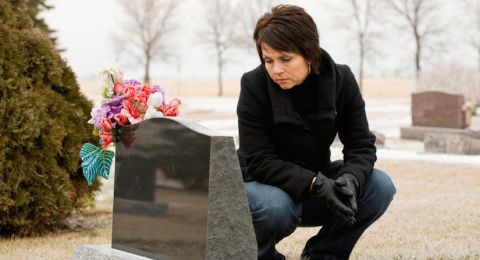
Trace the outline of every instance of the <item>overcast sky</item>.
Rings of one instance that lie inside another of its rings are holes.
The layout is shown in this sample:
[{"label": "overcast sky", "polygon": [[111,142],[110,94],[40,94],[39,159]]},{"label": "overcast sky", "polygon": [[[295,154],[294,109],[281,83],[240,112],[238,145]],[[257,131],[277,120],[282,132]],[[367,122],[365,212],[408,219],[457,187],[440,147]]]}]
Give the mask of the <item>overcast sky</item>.
[{"label": "overcast sky", "polygon": [[[120,61],[115,53],[112,35],[119,30],[123,14],[120,6],[116,0],[84,0],[80,1],[48,0],[49,4],[54,6],[53,10],[45,11],[43,15],[51,28],[57,31],[58,43],[60,48],[66,48],[62,55],[72,67],[77,76],[81,80],[96,80],[100,71],[107,66],[117,66],[132,78],[141,78],[143,74],[141,65],[137,68],[133,62]],[[198,32],[204,19],[199,5],[203,1],[185,0],[181,15],[185,17],[184,21],[179,31],[175,33],[176,48],[180,56],[181,63],[179,74],[175,63],[158,61],[154,66],[151,73],[153,79],[216,79],[216,60],[213,52],[208,50],[204,45],[198,44]],[[355,70],[356,62],[354,44],[348,41],[346,34],[335,25],[338,21],[332,20],[332,13],[310,0],[299,0],[295,1],[282,1],[282,3],[292,3],[302,6],[312,15],[318,26],[321,38],[321,44],[332,56],[336,62],[349,64]],[[406,76],[412,75],[409,65],[413,62],[412,45],[408,43],[408,38],[392,37],[393,33],[385,30],[385,37],[393,38],[389,44],[388,40],[378,49],[382,51],[375,61],[367,64],[367,73],[376,77],[397,75]],[[258,57],[253,52],[237,51],[230,54],[234,59],[227,67],[225,71],[225,78],[238,79],[243,73],[255,67],[258,63]],[[390,44],[395,41],[405,44]]]}]

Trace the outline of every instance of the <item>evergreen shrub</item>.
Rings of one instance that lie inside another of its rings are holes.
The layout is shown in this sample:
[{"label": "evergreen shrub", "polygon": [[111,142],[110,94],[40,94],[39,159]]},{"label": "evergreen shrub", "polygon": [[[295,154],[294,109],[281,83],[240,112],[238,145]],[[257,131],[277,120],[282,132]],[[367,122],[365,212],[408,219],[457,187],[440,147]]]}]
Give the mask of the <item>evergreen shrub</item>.
[{"label": "evergreen shrub", "polygon": [[81,93],[74,74],[57,52],[48,35],[34,28],[22,0],[0,0],[0,183],[0,237],[23,236],[40,234],[64,227],[66,218],[76,210],[80,210],[92,205],[94,201],[93,192],[99,189],[98,181],[88,188],[80,166],[79,150],[84,142],[99,143],[92,135],[93,127],[87,123],[92,106],[91,102]]}]

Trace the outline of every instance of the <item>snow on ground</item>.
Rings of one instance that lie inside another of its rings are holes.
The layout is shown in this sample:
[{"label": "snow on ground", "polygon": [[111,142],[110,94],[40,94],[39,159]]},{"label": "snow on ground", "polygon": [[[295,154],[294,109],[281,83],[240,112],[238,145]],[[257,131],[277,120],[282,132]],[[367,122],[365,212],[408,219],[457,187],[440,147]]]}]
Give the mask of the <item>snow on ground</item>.
[{"label": "snow on ground", "polygon": [[[384,147],[378,149],[377,154],[379,160],[384,159],[414,161],[425,161],[437,163],[458,164],[467,164],[480,165],[480,156],[444,154],[431,154],[423,152],[423,142],[412,140],[404,140],[400,139],[400,127],[406,127],[411,125],[410,108],[410,98],[400,98],[398,99],[371,99],[366,101],[366,107],[367,115],[371,129],[380,132],[386,136],[386,143]],[[186,118],[190,118],[203,126],[216,131],[223,135],[234,136],[235,140],[238,141],[238,125],[235,111],[236,107],[237,97],[231,97],[221,98],[215,97],[190,97],[184,98]],[[340,159],[342,156],[341,151],[342,147],[338,146],[332,146],[332,159]],[[203,111],[204,113],[195,116],[195,111]]]},{"label": "snow on ground", "polygon": [[[465,155],[443,154],[437,154],[429,153],[407,150],[403,150],[383,148],[379,148],[377,151],[377,160],[391,160],[414,161],[422,161],[436,163],[448,164],[452,164],[475,165],[480,166],[480,155]],[[332,160],[342,159],[342,147],[331,147],[332,156]]]},{"label": "snow on ground", "polygon": [[[423,142],[400,139],[400,127],[406,127],[411,125],[410,108],[410,97],[403,98],[370,98],[365,100],[365,107],[371,130],[374,130],[386,136],[386,142],[385,147],[379,148],[377,154],[379,159],[390,159],[416,161],[415,160],[445,163],[480,164],[480,156],[437,154],[426,154],[423,150]],[[238,97],[192,96],[181,96],[183,104],[181,115],[185,118],[193,121],[207,128],[215,131],[220,135],[233,136],[238,146],[238,126],[236,114],[236,108]],[[85,94],[97,104],[100,102],[101,97],[97,88],[88,88]],[[332,158],[341,158],[341,147],[335,146],[332,149]]]}]

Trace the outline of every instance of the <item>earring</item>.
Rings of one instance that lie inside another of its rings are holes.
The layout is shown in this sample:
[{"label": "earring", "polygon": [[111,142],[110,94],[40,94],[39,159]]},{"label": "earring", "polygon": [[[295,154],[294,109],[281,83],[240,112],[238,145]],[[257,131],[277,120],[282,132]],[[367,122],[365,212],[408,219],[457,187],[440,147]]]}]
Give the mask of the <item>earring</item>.
[{"label": "earring", "polygon": [[308,66],[308,74],[312,73],[311,72],[311,64],[309,61]]}]

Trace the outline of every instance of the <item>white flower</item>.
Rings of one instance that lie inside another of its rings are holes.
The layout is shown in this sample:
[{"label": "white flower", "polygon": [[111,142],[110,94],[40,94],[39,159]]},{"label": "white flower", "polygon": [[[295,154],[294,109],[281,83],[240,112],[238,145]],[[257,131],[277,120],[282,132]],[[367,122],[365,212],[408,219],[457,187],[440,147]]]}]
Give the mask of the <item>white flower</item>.
[{"label": "white flower", "polygon": [[123,74],[119,69],[113,68],[105,68],[105,69],[101,71],[101,73],[104,77],[104,93],[109,95],[110,97],[113,93],[113,87],[115,82],[122,82],[123,80]]},{"label": "white flower", "polygon": [[144,120],[146,120],[152,118],[159,117],[163,117],[163,113],[159,111],[158,111],[153,107],[149,107],[146,112],[144,116]]},{"label": "white flower", "polygon": [[147,105],[149,108],[152,107],[156,109],[157,108],[164,102],[164,97],[162,93],[160,92],[156,92],[152,94],[149,97],[148,102],[147,100]]},{"label": "white flower", "polygon": [[113,68],[107,68],[100,72],[104,75],[105,79],[104,77],[105,82],[112,85],[113,87],[114,82],[122,82],[123,80],[123,74],[119,69]]}]

